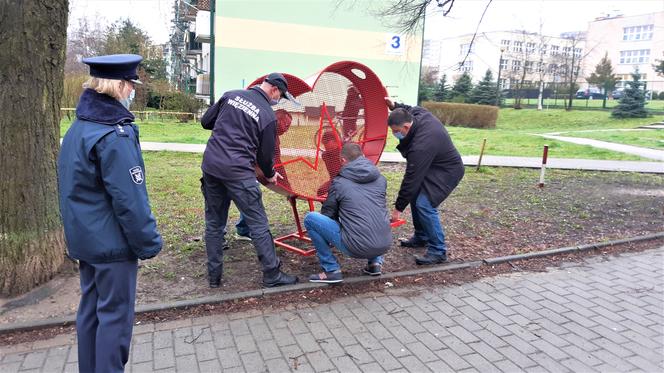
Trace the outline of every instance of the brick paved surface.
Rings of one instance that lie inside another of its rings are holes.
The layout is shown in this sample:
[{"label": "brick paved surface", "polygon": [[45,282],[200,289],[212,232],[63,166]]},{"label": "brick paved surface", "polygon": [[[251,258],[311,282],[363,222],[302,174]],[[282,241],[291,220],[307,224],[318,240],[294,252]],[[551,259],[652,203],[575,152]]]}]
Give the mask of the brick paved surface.
[{"label": "brick paved surface", "polygon": [[[660,372],[664,370],[664,247],[657,250],[625,255],[604,261],[600,258],[544,273],[503,276],[458,286],[427,289],[391,289],[384,295],[345,298],[330,304],[275,313],[249,312],[135,326],[128,372],[358,372],[434,372],[457,371],[467,372],[516,371],[550,372],[631,371]],[[50,340],[0,348],[0,372],[76,372],[77,355],[73,335],[63,335]]]}]

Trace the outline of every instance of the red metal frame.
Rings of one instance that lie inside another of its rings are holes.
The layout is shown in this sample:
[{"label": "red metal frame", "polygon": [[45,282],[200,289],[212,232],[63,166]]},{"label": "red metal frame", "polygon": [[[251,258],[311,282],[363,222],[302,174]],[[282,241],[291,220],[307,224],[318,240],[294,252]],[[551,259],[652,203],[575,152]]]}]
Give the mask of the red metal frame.
[{"label": "red metal frame", "polygon": [[[334,73],[344,76],[357,88],[363,98],[365,123],[363,137],[359,142],[366,158],[377,164],[384,149],[387,139],[387,109],[384,99],[388,94],[377,75],[365,65],[351,61],[342,61],[333,64],[304,80],[287,73],[283,74],[287,80],[290,93],[296,97],[312,90],[323,73]],[[315,253],[315,249],[301,249],[285,242],[294,239],[301,241],[311,242],[302,226],[296,204],[298,198],[308,202],[310,211],[314,211],[314,202],[321,202],[325,200],[319,196],[307,196],[286,188],[283,184],[268,184],[257,167],[260,182],[270,189],[287,197],[291,207],[297,228],[297,232],[274,239],[275,245],[304,256],[310,256]],[[321,109],[316,157],[313,165],[302,156],[280,164],[283,165],[297,161],[305,162],[310,168],[318,169],[319,154],[325,117],[331,128],[335,128],[325,103],[323,103]],[[262,76],[253,81],[249,86],[262,83],[266,76]],[[406,220],[399,220],[391,223],[392,228],[404,224]],[[338,143],[342,143],[337,131],[332,131]],[[364,77],[356,73],[358,70],[362,72]]]},{"label": "red metal frame", "polygon": [[[303,229],[296,206],[297,199],[295,196],[291,196],[287,198],[291,206],[297,228],[297,232],[276,238],[274,240],[275,245],[304,256],[310,256],[314,254],[316,250],[314,249],[302,249],[291,245],[285,242],[293,239],[306,242],[311,243],[311,239],[306,234],[306,230]],[[310,199],[308,201],[310,211],[314,211],[314,201]]]}]

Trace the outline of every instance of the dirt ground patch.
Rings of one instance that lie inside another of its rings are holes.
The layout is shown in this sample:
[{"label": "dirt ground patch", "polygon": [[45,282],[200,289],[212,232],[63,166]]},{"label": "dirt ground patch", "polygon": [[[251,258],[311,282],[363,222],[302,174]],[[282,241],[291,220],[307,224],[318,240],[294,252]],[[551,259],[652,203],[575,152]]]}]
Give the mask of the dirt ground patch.
[{"label": "dirt ground patch", "polygon": [[[551,170],[547,176],[547,185],[542,190],[536,187],[538,170],[500,168],[482,169],[479,173],[468,167],[465,179],[440,209],[452,261],[467,261],[640,235],[661,231],[664,218],[664,176],[658,175]],[[173,301],[260,288],[262,274],[251,243],[234,239],[234,223],[239,215],[233,207],[228,225],[230,249],[226,251],[223,284],[219,289],[208,289],[205,268],[206,258],[203,240],[203,205],[199,190],[200,156],[186,154],[150,153],[146,158],[151,202],[166,244],[158,258],[141,263],[137,296],[137,304]],[[0,299],[0,323],[12,323],[74,314],[79,296],[77,272],[70,269],[61,273],[51,282],[26,295],[12,299]],[[409,236],[412,228],[408,209],[404,216],[409,220],[407,224],[394,230],[393,249],[385,255],[384,271],[393,272],[416,268],[412,254],[423,254],[423,249],[413,250],[399,247],[397,238]],[[294,232],[295,228],[289,206],[281,195],[264,190],[264,200],[274,237]],[[303,257],[279,249],[285,271],[299,275],[302,281],[310,274],[320,271],[316,257]],[[388,202],[391,206],[395,199],[404,170],[403,164],[385,164],[380,168],[389,181]],[[365,262],[338,256],[345,276],[350,277],[359,275]],[[301,203],[301,217],[305,212],[305,203]],[[335,290],[325,294],[342,295]]]}]

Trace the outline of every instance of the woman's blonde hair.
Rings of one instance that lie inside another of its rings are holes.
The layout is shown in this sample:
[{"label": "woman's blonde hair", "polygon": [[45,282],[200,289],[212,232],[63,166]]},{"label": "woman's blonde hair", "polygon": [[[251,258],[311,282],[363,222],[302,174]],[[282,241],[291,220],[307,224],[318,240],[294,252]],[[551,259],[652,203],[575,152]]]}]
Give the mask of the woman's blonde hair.
[{"label": "woman's blonde hair", "polygon": [[126,83],[124,80],[108,79],[102,78],[92,77],[83,84],[83,88],[92,89],[99,93],[108,95],[120,101],[122,94],[122,92]]}]

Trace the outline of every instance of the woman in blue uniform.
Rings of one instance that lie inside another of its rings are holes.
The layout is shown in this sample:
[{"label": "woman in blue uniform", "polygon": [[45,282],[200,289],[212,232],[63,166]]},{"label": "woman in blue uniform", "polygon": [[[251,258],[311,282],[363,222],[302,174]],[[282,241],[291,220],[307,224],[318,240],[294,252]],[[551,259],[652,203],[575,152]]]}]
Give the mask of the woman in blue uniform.
[{"label": "woman in blue uniform", "polygon": [[58,163],[60,206],[69,256],[79,261],[81,297],[77,318],[78,358],[80,372],[122,372],[128,359],[134,316],[137,268],[137,259],[148,259],[158,254],[162,246],[162,240],[150,208],[145,182],[145,169],[138,138],[138,129],[134,123],[134,117],[128,110],[134,95],[134,85],[139,83],[136,70],[143,57],[136,55],[110,55],[82,59],[89,66],[91,78],[86,82],[76,110],[76,119],[64,137]]}]

